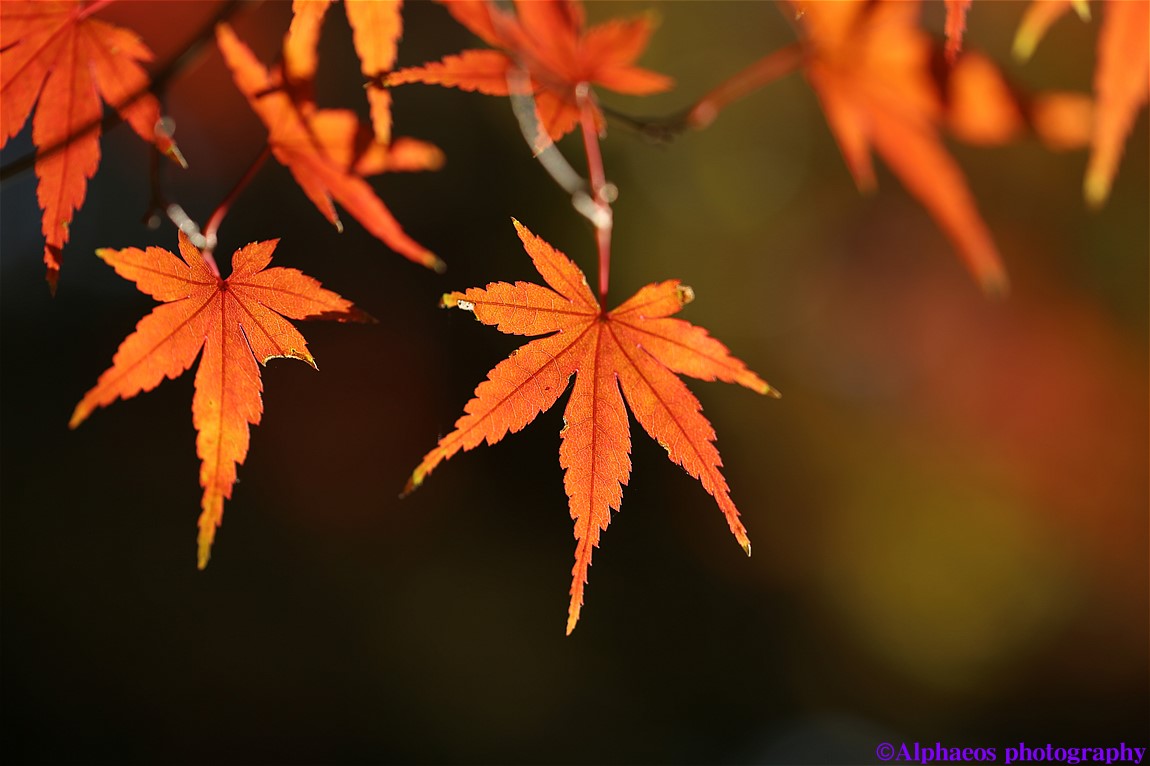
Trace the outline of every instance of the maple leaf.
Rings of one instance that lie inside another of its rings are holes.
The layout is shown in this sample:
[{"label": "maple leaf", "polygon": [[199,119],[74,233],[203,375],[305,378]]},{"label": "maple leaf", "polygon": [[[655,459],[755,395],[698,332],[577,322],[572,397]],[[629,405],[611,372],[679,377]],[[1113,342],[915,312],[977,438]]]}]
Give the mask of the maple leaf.
[{"label": "maple leaf", "polygon": [[[398,40],[402,34],[402,0],[377,0],[373,2],[345,2],[344,6],[353,34],[353,43],[361,62],[361,71],[367,79],[366,87],[375,139],[384,146],[391,142],[391,93],[381,85],[383,77],[393,69],[396,57]],[[285,77],[296,95],[295,101],[314,101],[314,79],[318,63],[317,48],[322,23],[333,0],[294,0],[292,21],[284,46]]]},{"label": "maple leaf", "polygon": [[[1110,1],[1106,4],[1097,45],[1097,60],[1094,76],[1094,89],[1096,100],[1091,153],[1084,182],[1084,196],[1091,207],[1100,207],[1108,199],[1127,137],[1132,129],[1137,114],[1150,98],[1150,3],[1145,0]],[[1015,53],[1021,58],[1029,58],[1048,27],[1074,5],[1080,17],[1089,18],[1088,6],[1083,1],[1072,3],[1068,0],[1045,0],[1029,6],[1015,39]]]},{"label": "maple leaf", "polygon": [[693,291],[675,280],[649,284],[613,311],[603,312],[577,265],[515,220],[520,239],[549,288],[531,283],[498,283],[444,295],[442,305],[472,311],[477,319],[506,333],[543,337],[527,343],[490,371],[450,433],[442,437],[414,471],[403,494],[416,489],[440,462],[463,450],[500,441],[508,432],[518,432],[558,401],[573,374],[576,379],[564,413],[560,458],[577,542],[567,626],[569,635],[578,620],[593,549],[608,524],[611,510],[619,510],[622,490],[630,475],[630,434],[624,399],[643,428],[715,498],[739,544],[750,554],[750,543],[724,478],[713,428],[701,412],[701,405],[675,373],[703,379],[738,383],[761,394],[779,395],[703,329],[670,317],[693,299]]},{"label": "maple leaf", "polygon": [[[668,77],[634,65],[644,50],[655,27],[652,15],[626,19],[614,19],[585,29],[584,6],[575,0],[516,0],[514,15],[489,0],[458,0],[443,3],[454,18],[496,50],[468,50],[422,66],[398,70],[383,80],[386,86],[420,82],[499,96],[512,95],[509,77],[520,67],[529,76],[539,125],[551,140],[557,140],[572,130],[580,120],[575,91],[580,84],[598,84],[610,90],[631,95],[646,95],[669,89],[674,82]],[[605,123],[601,111],[593,105],[593,116],[600,131]]]},{"label": "maple leaf", "polygon": [[996,246],[977,209],[960,168],[943,146],[938,131],[944,111],[930,73],[931,41],[917,26],[919,3],[895,1],[824,3],[794,1],[805,36],[805,75],[817,93],[830,126],[858,187],[867,192],[876,186],[870,152],[873,147],[912,194],[925,206],[955,245],[968,268],[988,293],[1004,293],[1008,282]]},{"label": "maple leaf", "polygon": [[198,540],[198,567],[206,567],[215,533],[222,521],[224,501],[231,498],[237,466],[243,463],[249,449],[249,425],[258,425],[262,412],[260,365],[275,357],[295,358],[317,367],[302,335],[286,319],[322,318],[343,321],[373,321],[346,300],[295,269],[268,266],[278,240],[251,243],[233,254],[231,275],[224,280],[182,231],[179,235],[179,257],[159,247],[97,250],[97,254],[123,277],[136,283],[140,290],[163,302],[137,324],[136,330],[122,342],[111,364],[77,406],[68,425],[74,429],[96,409],[154,388],[165,378],[175,378],[185,372],[204,349],[195,378],[192,411],[201,466],[200,483],[204,490]]},{"label": "maple leaf", "polygon": [[91,17],[89,4],[78,0],[55,2],[34,2],[30,0],[4,0],[0,9],[0,149],[22,128],[35,105],[32,138],[41,153],[35,163],[38,202],[42,210],[42,232],[45,238],[44,261],[47,267],[47,280],[54,293],[73,215],[85,200],[88,180],[95,174],[100,158],[99,137],[102,114],[101,97],[145,140],[186,168],[186,164],[170,137],[156,128],[161,116],[157,99],[147,92],[149,77],[139,63],[152,60],[151,52],[132,31]]},{"label": "maple leaf", "polygon": [[294,101],[285,85],[280,72],[270,73],[226,23],[217,26],[217,43],[238,87],[269,131],[268,141],[274,155],[292,174],[303,191],[332,224],[342,231],[342,225],[333,202],[333,198],[373,235],[409,260],[439,271],[444,270],[444,264],[436,255],[407,235],[391,213],[362,176],[388,171],[434,170],[443,164],[442,152],[430,144],[412,139],[398,139],[388,145],[375,140],[352,111],[340,109],[316,109],[314,103]]}]

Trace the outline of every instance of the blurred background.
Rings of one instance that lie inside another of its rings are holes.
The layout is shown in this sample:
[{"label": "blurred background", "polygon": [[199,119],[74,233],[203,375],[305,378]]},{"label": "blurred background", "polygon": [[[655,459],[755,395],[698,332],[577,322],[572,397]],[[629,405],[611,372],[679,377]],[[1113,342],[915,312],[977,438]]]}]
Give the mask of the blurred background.
[{"label": "blurred background", "polygon": [[[680,316],[707,328],[784,394],[777,402],[733,386],[690,382],[717,431],[726,474],[755,546],[744,558],[710,496],[635,425],[632,481],[595,557],[580,626],[563,637],[574,544],[558,458],[560,407],[499,445],[456,456],[405,501],[396,498],[413,466],[457,418],[478,381],[522,341],[435,306],[442,291],[537,277],[509,222],[513,215],[594,274],[592,231],[529,154],[506,100],[418,85],[395,91],[395,132],[436,142],[449,158],[440,173],[384,176],[372,182],[406,229],[450,264],[439,277],[390,252],[347,215],[337,236],[278,163],[267,164],[224,221],[217,258],[250,241],[282,237],[275,264],[300,268],[380,319],[378,326],[303,325],[321,372],[281,359],[264,369],[265,411],[206,572],[194,568],[199,497],[189,374],[66,429],[71,410],[153,302],[93,255],[95,247],[176,246],[172,224],[147,230],[149,150],[123,125],[106,131],[101,166],[75,219],[56,298],[46,288],[33,173],[3,184],[0,298],[3,550],[3,752],[6,762],[226,763],[579,762],[873,763],[879,741],[985,747],[1146,745],[1150,736],[1148,562],[1148,139],[1146,110],[1139,115],[1108,206],[1091,214],[1080,198],[1086,153],[1053,154],[1030,140],[994,150],[951,144],[1013,276],[1009,300],[985,300],[932,220],[883,168],[875,196],[858,194],[809,86],[796,73],[728,108],[710,128],[659,147],[615,123],[604,146],[607,175],[619,186],[611,283],[613,303],[650,281],[681,278],[698,297]],[[603,102],[630,115],[670,115],[758,57],[795,39],[789,23],[772,3],[660,2],[591,4],[592,20],[656,8],[662,23],[641,63],[677,78],[674,92],[642,101],[603,94]],[[211,46],[171,81],[163,100],[191,169],[163,169],[164,193],[203,223],[261,148],[265,135]],[[966,44],[989,52],[1021,87],[1090,90],[1098,22],[1062,19],[1026,66],[1008,56],[1023,4],[974,4]],[[100,16],[134,27],[167,63],[219,5],[117,3]],[[367,110],[346,19],[336,7],[323,27],[319,104]],[[479,44],[437,5],[409,5],[399,63],[408,66]],[[290,20],[289,3],[245,4],[232,19],[238,33],[269,63]],[[2,152],[5,166],[33,149],[28,128]],[[941,33],[942,4],[930,5],[925,24]],[[561,146],[580,165],[578,138]]]}]

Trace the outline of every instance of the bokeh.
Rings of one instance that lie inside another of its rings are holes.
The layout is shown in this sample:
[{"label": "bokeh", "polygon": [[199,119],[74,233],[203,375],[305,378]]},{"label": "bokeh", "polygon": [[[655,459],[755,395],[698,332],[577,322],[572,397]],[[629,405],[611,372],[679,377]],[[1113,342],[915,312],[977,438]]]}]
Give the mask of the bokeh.
[{"label": "bokeh", "polygon": [[[726,474],[755,546],[744,558],[711,498],[634,425],[634,473],[593,565],[582,620],[570,638],[564,632],[573,542],[558,457],[559,407],[504,443],[456,456],[406,500],[397,497],[411,469],[453,422],[484,373],[521,342],[435,305],[442,291],[536,277],[509,221],[514,216],[593,272],[594,236],[524,145],[506,100],[416,85],[395,90],[395,132],[436,142],[449,158],[440,173],[384,176],[372,183],[408,231],[450,264],[439,277],[389,252],[348,217],[339,236],[276,163],[268,164],[225,219],[218,257],[252,241],[281,237],[275,263],[303,269],[380,319],[378,326],[302,325],[321,372],[281,359],[264,369],[265,411],[206,572],[195,571],[198,464],[190,415],[191,374],[96,414],[73,433],[68,415],[152,302],[93,255],[94,248],[176,244],[171,224],[148,230],[149,151],[122,125],[102,139],[103,160],[74,223],[56,298],[45,287],[33,176],[29,172],[3,184],[0,274],[4,762],[13,763],[723,763],[873,763],[880,741],[980,747],[1147,745],[1150,737],[1148,558],[1148,236],[1148,117],[1139,115],[1108,206],[1090,213],[1081,200],[1085,152],[1050,153],[1032,140],[994,149],[951,144],[1013,276],[1008,300],[984,299],[933,221],[884,169],[875,195],[858,194],[808,84],[796,73],[730,107],[709,129],[658,146],[616,121],[604,146],[607,174],[619,187],[610,295],[618,302],[648,281],[682,278],[698,296],[681,316],[708,329],[784,394],[777,402],[732,386],[691,382],[717,432]],[[606,104],[630,116],[670,115],[761,55],[794,39],[790,23],[773,3],[647,1],[590,5],[593,20],[655,8],[662,22],[642,63],[677,79],[673,93],[642,100],[604,95]],[[162,98],[191,169],[162,169],[164,193],[203,222],[260,150],[265,135],[210,46],[172,80]],[[966,44],[988,51],[1023,89],[1090,88],[1098,23],[1064,18],[1026,65],[1008,56],[1022,3],[974,3]],[[136,28],[165,63],[219,5],[116,3],[102,15]],[[323,29],[319,104],[367,110],[346,19],[336,8]],[[399,63],[412,65],[477,44],[438,5],[410,2]],[[289,3],[245,4],[232,19],[238,33],[268,62],[290,20]],[[3,151],[4,165],[32,150],[28,129]],[[927,7],[926,25],[942,31],[942,3]],[[561,144],[573,162],[581,156],[577,138]]]}]

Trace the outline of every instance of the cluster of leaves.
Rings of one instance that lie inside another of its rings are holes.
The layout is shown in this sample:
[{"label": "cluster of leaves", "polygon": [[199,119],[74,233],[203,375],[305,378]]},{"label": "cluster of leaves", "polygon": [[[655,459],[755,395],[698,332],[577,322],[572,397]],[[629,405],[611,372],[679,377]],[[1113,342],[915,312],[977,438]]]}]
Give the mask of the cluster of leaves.
[{"label": "cluster of leaves", "polygon": [[[606,178],[599,146],[609,124],[593,88],[641,96],[671,89],[672,78],[636,65],[656,28],[651,14],[589,26],[578,0],[450,0],[449,14],[489,46],[396,71],[397,44],[403,33],[402,0],[344,3],[364,81],[370,121],[364,124],[352,109],[320,109],[315,94],[319,35],[332,0],[296,0],[278,64],[265,66],[225,22],[213,34],[237,87],[269,130],[265,150],[202,229],[180,219],[179,256],[158,247],[98,250],[98,256],[160,303],[121,344],[112,364],[74,410],[72,428],[96,409],[183,374],[199,356],[192,407],[203,488],[198,564],[204,566],[262,409],[259,365],[280,356],[315,364],[303,338],[286,318],[371,321],[348,301],[293,268],[268,267],[277,241],[251,243],[235,252],[229,277],[222,277],[213,256],[218,229],[232,200],[269,155],[281,162],[325,218],[342,230],[335,202],[386,246],[413,262],[442,272],[443,260],[407,235],[365,178],[385,172],[435,170],[445,161],[438,147],[417,139],[392,136],[392,88],[418,82],[511,98],[532,151],[568,173],[553,172],[594,226],[599,268],[597,297],[575,263],[516,221],[519,237],[546,285],[500,282],[443,295],[442,306],[467,310],[502,332],[536,337],[490,371],[456,423],[413,471],[405,495],[450,456],[523,429],[571,386],[559,452],[577,542],[566,630],[578,622],[593,549],[619,504],[631,470],[627,407],[646,431],[714,497],[738,543],[750,554],[750,542],[723,477],[713,429],[679,375],[740,384],[761,394],[778,394],[703,329],[674,317],[695,295],[677,280],[651,283],[613,310],[607,310],[614,188]],[[660,135],[707,126],[731,103],[795,70],[801,70],[816,94],[855,183],[865,192],[875,188],[872,152],[877,153],[950,238],[967,268],[989,294],[1007,291],[1003,259],[941,134],[977,144],[998,144],[1032,135],[1053,150],[1091,147],[1084,192],[1090,205],[1101,205],[1109,194],[1127,134],[1150,89],[1150,1],[1107,0],[1100,32],[1094,97],[1071,93],[1023,94],[985,55],[962,50],[964,29],[980,15],[971,0],[947,0],[946,42],[938,43],[919,25],[920,3],[889,0],[826,3],[790,0],[781,7],[795,25],[796,43],[765,54],[672,119],[639,124]],[[152,53],[134,33],[93,17],[109,0],[7,1],[0,7],[0,147],[20,130],[31,114],[48,281],[55,290],[71,220],[98,165],[102,99],[146,141],[181,165],[186,164],[163,121],[144,68]],[[1072,6],[1088,17],[1086,0],[1034,0],[1017,35],[1016,54],[1027,58],[1049,25]],[[577,129],[582,135],[588,179],[572,172],[554,143]]]}]

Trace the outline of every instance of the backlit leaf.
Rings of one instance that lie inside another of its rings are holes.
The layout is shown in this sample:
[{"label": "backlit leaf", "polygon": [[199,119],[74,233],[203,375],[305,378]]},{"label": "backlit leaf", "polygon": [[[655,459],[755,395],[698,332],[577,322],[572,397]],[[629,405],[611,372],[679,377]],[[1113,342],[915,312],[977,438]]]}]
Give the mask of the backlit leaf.
[{"label": "backlit leaf", "polygon": [[701,412],[701,404],[676,375],[737,383],[762,394],[778,394],[703,329],[670,317],[694,298],[691,289],[673,280],[648,285],[614,310],[603,311],[581,272],[567,257],[515,221],[520,238],[547,286],[528,283],[499,283],[444,295],[442,305],[472,311],[478,320],[505,333],[537,336],[494,368],[476,390],[452,432],[442,437],[414,471],[404,493],[414,490],[445,459],[486,442],[492,444],[525,427],[560,398],[574,375],[575,381],[564,414],[560,458],[577,542],[567,625],[569,634],[578,621],[593,550],[608,524],[611,510],[619,510],[623,488],[630,475],[630,432],[624,400],[646,432],[715,498],[739,544],[750,554],[750,543],[722,473],[713,428]]},{"label": "backlit leaf", "polygon": [[73,215],[85,200],[88,180],[94,175],[100,159],[99,136],[103,101],[112,106],[136,133],[183,166],[184,161],[170,136],[156,128],[161,117],[157,99],[147,92],[149,77],[139,63],[152,60],[151,52],[132,31],[90,17],[86,1],[33,2],[26,0],[6,0],[0,4],[0,149],[22,128],[34,106],[33,141],[41,153],[35,164],[38,201],[43,212],[42,229],[45,240],[44,258],[49,285],[55,289]]},{"label": "backlit leaf", "polygon": [[226,24],[217,27],[217,41],[237,85],[269,131],[268,141],[276,158],[289,169],[303,191],[332,224],[343,229],[332,199],[336,200],[369,232],[400,254],[417,263],[439,271],[444,268],[443,262],[429,250],[410,238],[362,176],[387,171],[433,170],[443,165],[443,154],[435,146],[413,139],[399,139],[390,144],[379,143],[350,110],[316,109],[313,102],[294,100],[278,71],[270,73]]},{"label": "backlit leaf", "polygon": [[[1094,76],[1096,102],[1091,153],[1084,182],[1084,193],[1087,203],[1097,208],[1106,202],[1121,158],[1125,141],[1133,127],[1136,116],[1150,98],[1150,0],[1111,0],[1105,4],[1097,46],[1097,60]],[[1021,58],[1029,58],[1048,28],[1073,5],[1081,17],[1090,18],[1088,7],[1083,0],[1073,3],[1068,0],[1036,0],[1028,9],[1015,39],[1015,54]]]},{"label": "backlit leaf", "polygon": [[[580,116],[574,91],[583,82],[630,95],[645,95],[670,89],[673,80],[663,75],[635,66],[654,29],[653,16],[641,16],[631,19],[613,19],[585,30],[583,6],[575,0],[515,0],[515,14],[488,0],[463,0],[444,3],[455,19],[497,50],[469,50],[426,65],[399,70],[386,78],[385,85],[419,82],[502,96],[510,94],[509,74],[518,67],[528,75],[541,129],[553,140],[557,140],[575,128]],[[600,128],[605,123],[597,106],[593,115]]]},{"label": "backlit leaf", "polygon": [[249,426],[259,424],[262,413],[260,366],[275,357],[295,358],[316,367],[303,336],[285,319],[325,318],[341,321],[371,321],[354,306],[296,269],[268,266],[278,240],[248,244],[233,255],[231,276],[223,280],[182,232],[179,236],[179,257],[159,247],[96,251],[120,276],[135,282],[141,291],[163,302],[139,322],[135,331],[122,342],[109,368],[76,407],[69,425],[77,428],[95,409],[155,388],[163,379],[179,377],[202,354],[195,378],[192,410],[201,465],[200,483],[204,490],[199,521],[198,567],[206,567],[217,528],[221,525],[225,501],[231,497],[238,465],[243,463],[249,448]]},{"label": "backlit leaf", "polygon": [[[361,0],[343,3],[353,34],[353,42],[361,63],[361,71],[367,80],[366,87],[375,139],[384,146],[391,142],[391,94],[381,85],[383,77],[394,68],[398,40],[402,34],[402,0],[375,0],[366,3]],[[333,0],[293,0],[293,21],[284,44],[284,64],[286,76],[293,89],[301,89],[310,94],[313,89],[318,60],[316,50],[323,19]]]},{"label": "backlit leaf", "polygon": [[870,150],[875,149],[912,194],[926,207],[958,249],[965,263],[988,293],[1001,293],[1007,289],[1007,277],[993,239],[977,209],[962,172],[941,141],[939,133],[944,109],[931,76],[931,41],[918,27],[919,3],[884,0],[873,2],[795,2],[805,36],[807,78],[819,96],[829,123],[858,186],[865,191],[875,186]]}]

